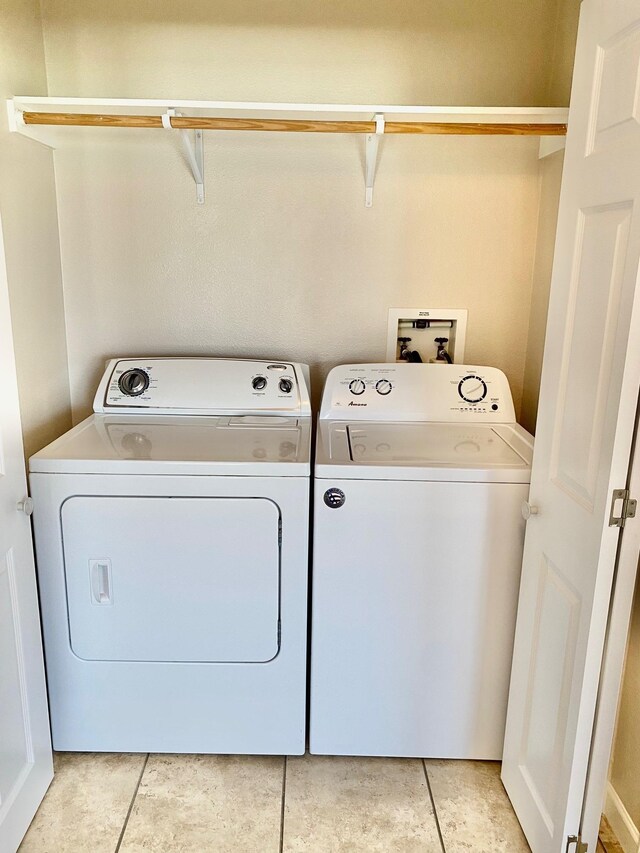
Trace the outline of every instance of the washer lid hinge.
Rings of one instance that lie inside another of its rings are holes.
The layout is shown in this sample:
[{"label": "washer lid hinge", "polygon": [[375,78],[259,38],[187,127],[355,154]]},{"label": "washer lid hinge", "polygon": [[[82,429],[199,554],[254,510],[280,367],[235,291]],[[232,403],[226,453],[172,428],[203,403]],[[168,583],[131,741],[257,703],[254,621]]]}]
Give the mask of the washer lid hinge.
[{"label": "washer lid hinge", "polygon": [[279,519],[278,524],[278,546],[281,547],[282,543],[282,523],[281,519]]},{"label": "washer lid hinge", "polygon": [[[630,493],[628,489],[618,489],[613,491],[610,511],[609,526],[612,527],[624,528],[627,518],[633,518],[636,516],[637,504],[637,500],[631,498]],[[616,514],[616,503],[621,500],[620,514]]]},{"label": "washer lid hinge", "polygon": [[567,841],[565,853],[568,853],[569,849],[572,844],[576,844],[575,853],[587,853],[588,849],[588,844],[582,841],[581,835],[571,835],[567,837]]}]

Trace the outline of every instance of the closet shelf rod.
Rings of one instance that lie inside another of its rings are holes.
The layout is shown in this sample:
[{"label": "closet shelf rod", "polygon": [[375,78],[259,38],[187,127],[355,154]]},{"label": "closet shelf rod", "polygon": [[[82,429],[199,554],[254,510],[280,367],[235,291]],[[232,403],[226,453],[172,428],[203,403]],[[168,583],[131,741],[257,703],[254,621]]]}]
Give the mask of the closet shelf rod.
[{"label": "closet shelf rod", "polygon": [[[170,116],[171,128],[205,130],[311,132],[336,133],[356,133],[371,134],[376,132],[376,121],[344,121],[285,119],[257,119],[181,116]],[[484,135],[564,136],[568,127],[561,123],[508,123],[396,121],[385,121],[384,134]],[[143,128],[163,128],[163,116],[64,113],[23,111],[21,118],[25,125]]]}]

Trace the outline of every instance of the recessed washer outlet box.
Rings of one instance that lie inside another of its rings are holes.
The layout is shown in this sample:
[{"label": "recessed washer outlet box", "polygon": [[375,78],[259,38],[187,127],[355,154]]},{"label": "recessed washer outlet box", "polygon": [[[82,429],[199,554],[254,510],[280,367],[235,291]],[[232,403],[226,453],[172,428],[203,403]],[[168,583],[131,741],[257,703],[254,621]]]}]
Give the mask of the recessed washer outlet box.
[{"label": "recessed washer outlet box", "polygon": [[[418,352],[423,363],[435,360],[438,349],[437,338],[446,338],[445,348],[454,363],[464,363],[465,344],[468,313],[466,309],[414,308],[390,308],[388,314],[388,327],[386,357],[387,362],[403,361],[400,356],[402,343],[412,352]],[[403,342],[400,338],[411,339]]]}]

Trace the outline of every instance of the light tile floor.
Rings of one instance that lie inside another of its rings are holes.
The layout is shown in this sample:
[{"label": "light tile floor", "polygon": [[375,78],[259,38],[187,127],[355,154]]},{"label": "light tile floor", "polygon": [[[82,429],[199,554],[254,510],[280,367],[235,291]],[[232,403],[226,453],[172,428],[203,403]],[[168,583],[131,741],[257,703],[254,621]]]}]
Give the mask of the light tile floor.
[{"label": "light tile floor", "polygon": [[56,776],[20,848],[20,853],[297,853],[459,853],[467,850],[476,853],[526,853],[529,849],[499,779],[499,763],[483,762],[306,756],[289,758],[252,756],[60,754],[55,755]]}]

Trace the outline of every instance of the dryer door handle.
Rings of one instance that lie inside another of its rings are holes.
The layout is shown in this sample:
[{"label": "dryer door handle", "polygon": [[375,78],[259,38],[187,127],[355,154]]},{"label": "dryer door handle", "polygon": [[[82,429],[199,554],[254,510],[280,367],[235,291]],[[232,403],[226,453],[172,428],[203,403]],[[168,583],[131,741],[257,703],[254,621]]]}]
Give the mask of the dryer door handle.
[{"label": "dryer door handle", "polygon": [[92,599],[92,603],[99,605],[112,604],[111,573],[111,565],[110,560],[89,560]]}]

